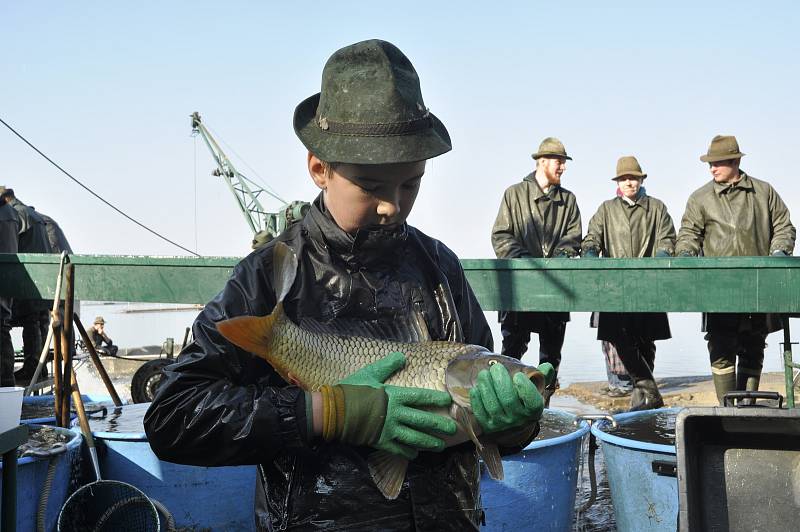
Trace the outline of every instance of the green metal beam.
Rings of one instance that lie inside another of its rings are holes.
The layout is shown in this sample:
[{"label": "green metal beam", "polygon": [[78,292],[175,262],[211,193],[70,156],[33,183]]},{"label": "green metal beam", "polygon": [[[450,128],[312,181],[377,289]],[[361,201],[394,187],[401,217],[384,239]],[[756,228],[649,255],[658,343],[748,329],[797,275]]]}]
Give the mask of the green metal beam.
[{"label": "green metal beam", "polygon": [[[468,279],[484,310],[503,310],[668,312],[765,312],[800,313],[800,257],[730,257],[725,258],[581,259],[526,259],[508,260],[468,259],[462,261]],[[74,255],[69,258],[76,267],[76,299],[91,300],[184,303],[205,304],[221,290],[239,259],[220,257],[212,258]],[[0,295],[22,298],[53,298],[60,257],[56,255],[26,254],[0,254]]]}]

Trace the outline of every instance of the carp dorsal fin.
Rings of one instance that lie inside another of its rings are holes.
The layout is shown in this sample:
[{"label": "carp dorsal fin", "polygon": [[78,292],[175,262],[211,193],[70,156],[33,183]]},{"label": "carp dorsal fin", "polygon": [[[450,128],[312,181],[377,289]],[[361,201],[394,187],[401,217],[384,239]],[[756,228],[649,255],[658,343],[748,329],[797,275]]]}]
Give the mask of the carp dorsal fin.
[{"label": "carp dorsal fin", "polygon": [[375,451],[367,457],[368,467],[371,475],[376,485],[384,496],[388,499],[392,500],[397,498],[402,487],[403,482],[405,478],[408,465],[408,460],[401,456],[384,451]]},{"label": "carp dorsal fin", "polygon": [[274,361],[270,360],[267,348],[269,339],[276,320],[283,316],[283,302],[278,302],[272,313],[266,316],[241,316],[218,322],[215,324],[218,331],[230,342],[251,353],[261,356],[274,366]]},{"label": "carp dorsal fin", "polygon": [[273,250],[273,281],[275,294],[277,302],[282,302],[291,288],[295,280],[297,274],[298,262],[297,256],[291,248],[282,241],[276,241]]}]

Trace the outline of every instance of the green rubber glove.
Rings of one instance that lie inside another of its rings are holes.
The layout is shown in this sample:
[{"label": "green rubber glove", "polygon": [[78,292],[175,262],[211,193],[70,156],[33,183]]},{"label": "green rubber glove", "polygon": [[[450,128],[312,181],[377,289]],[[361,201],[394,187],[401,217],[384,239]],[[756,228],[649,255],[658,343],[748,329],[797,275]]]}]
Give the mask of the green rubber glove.
[{"label": "green rubber glove", "polygon": [[383,382],[405,365],[405,355],[395,352],[362,368],[334,386],[323,386],[321,390],[323,398],[323,437],[327,440],[336,440],[354,445],[365,445],[403,456],[410,460],[415,458],[420,450],[441,451],[445,446],[444,440],[430,433],[453,434],[457,431],[457,424],[450,418],[422,409],[432,407],[448,407],[452,400],[447,392],[428,389],[387,385]]},{"label": "green rubber glove", "polygon": [[[519,371],[512,378],[503,364],[494,364],[487,370],[482,370],[478,375],[476,386],[470,390],[471,407],[475,416],[485,433],[499,432],[536,422],[540,419],[544,408],[544,399],[534,384]],[[539,366],[539,370],[545,375],[546,385],[551,384],[555,374],[552,364],[546,363]]]}]

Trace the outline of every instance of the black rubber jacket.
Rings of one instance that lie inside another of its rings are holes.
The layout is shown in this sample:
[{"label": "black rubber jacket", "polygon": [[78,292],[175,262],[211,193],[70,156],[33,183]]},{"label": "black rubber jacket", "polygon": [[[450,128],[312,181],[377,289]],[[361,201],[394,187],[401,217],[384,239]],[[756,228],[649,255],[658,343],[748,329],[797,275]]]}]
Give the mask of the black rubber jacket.
[{"label": "black rubber jacket", "polygon": [[[423,453],[411,463],[403,489],[396,500],[386,500],[376,488],[368,472],[365,459],[370,449],[311,441],[307,432],[306,406],[303,391],[284,382],[265,361],[230,344],[215,330],[214,322],[240,315],[266,315],[276,304],[272,280],[273,243],[268,244],[239,262],[223,291],[205,307],[193,325],[194,340],[166,371],[167,379],[145,416],[145,426],[152,449],[162,460],[202,466],[260,464],[256,500],[256,522],[259,530],[476,530],[481,517],[478,460],[471,442],[437,453]],[[296,322],[303,318],[326,322],[351,319],[390,323],[414,309],[423,314],[432,338],[478,344],[492,349],[491,332],[456,256],[445,246],[408,225],[393,231],[369,230],[350,235],[337,228],[318,198],[305,218],[289,227],[280,237],[299,257],[298,276],[284,304],[288,315]]]}]

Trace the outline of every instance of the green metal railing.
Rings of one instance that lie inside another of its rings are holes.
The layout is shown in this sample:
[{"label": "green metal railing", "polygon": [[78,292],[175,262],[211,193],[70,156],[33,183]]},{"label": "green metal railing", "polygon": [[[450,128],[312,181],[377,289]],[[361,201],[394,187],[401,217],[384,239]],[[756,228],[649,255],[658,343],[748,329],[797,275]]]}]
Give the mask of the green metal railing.
[{"label": "green metal railing", "polygon": [[[585,259],[522,259],[510,260],[468,259],[462,261],[467,277],[484,310],[601,311],[632,312],[741,312],[778,313],[786,315],[784,351],[787,403],[794,407],[793,369],[800,368],[792,359],[788,314],[800,314],[800,257],[727,257],[719,258]],[[221,290],[239,258],[208,258],[74,255],[69,258],[75,266],[75,298],[85,300],[184,303],[205,304]],[[58,255],[24,254],[0,255],[0,295],[24,298],[53,298],[59,261]]]}]

